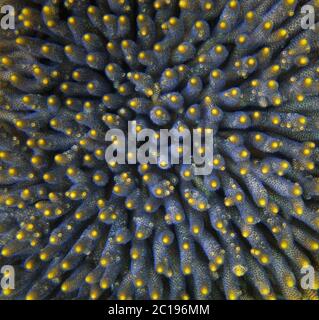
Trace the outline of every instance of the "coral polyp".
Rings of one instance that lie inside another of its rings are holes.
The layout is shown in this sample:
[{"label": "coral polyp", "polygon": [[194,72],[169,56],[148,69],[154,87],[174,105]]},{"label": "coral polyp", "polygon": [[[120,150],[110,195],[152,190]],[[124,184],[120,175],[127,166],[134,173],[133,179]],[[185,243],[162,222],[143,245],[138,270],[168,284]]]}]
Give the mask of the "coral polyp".
[{"label": "coral polyp", "polygon": [[[16,11],[16,30],[0,30],[0,265],[13,265],[16,272],[15,289],[2,289],[1,299],[317,299],[318,280],[310,288],[301,287],[302,269],[313,267],[317,276],[319,268],[319,116],[319,47],[318,28],[301,29],[301,5],[310,4],[319,12],[319,1],[275,0],[155,0],[45,0],[10,1]],[[158,132],[162,128],[213,130],[214,136],[213,171],[207,176],[196,175],[192,164],[171,164],[169,159],[156,164],[140,163],[133,165],[105,161],[105,134],[110,129],[127,130],[127,122],[135,120],[137,132],[148,127]]]}]

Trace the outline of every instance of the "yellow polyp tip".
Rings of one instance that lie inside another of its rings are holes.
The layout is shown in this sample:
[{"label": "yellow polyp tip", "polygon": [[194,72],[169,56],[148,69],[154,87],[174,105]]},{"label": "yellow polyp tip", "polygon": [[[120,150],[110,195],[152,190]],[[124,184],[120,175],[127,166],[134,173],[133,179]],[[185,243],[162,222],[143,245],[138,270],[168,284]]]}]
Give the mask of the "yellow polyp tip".
[{"label": "yellow polyp tip", "polygon": [[224,262],[224,258],[221,256],[217,256],[215,261],[217,261],[215,262],[219,265],[222,265]]},{"label": "yellow polyp tip", "polygon": [[5,200],[5,204],[8,206],[10,206],[14,204],[15,204],[15,199],[11,197]]},{"label": "yellow polyp tip", "polygon": [[228,295],[228,299],[231,300],[236,300],[237,298],[237,296],[235,292],[231,291],[230,291]]},{"label": "yellow polyp tip", "polygon": [[108,265],[109,262],[107,258],[102,258],[100,261],[100,265],[104,267]]},{"label": "yellow polyp tip", "polygon": [[65,284],[62,284],[61,289],[63,292],[67,292],[69,289],[69,287],[67,283],[63,283]]},{"label": "yellow polyp tip", "polygon": [[25,264],[25,268],[28,270],[31,270],[34,266],[33,262],[29,261]]},{"label": "yellow polyp tip", "polygon": [[313,79],[309,77],[308,77],[304,79],[304,82],[303,82],[306,87],[310,87],[313,83]]},{"label": "yellow polyp tip", "polygon": [[265,296],[269,294],[270,292],[270,288],[265,286],[262,286],[259,291],[260,291],[261,294]]},{"label": "yellow polyp tip", "polygon": [[50,28],[54,28],[56,26],[56,22],[53,20],[48,20],[47,22],[47,26]]},{"label": "yellow polyp tip", "polygon": [[239,117],[239,121],[241,124],[245,124],[247,121],[247,116],[244,115]]},{"label": "yellow polyp tip", "polygon": [[252,58],[250,58],[247,60],[247,64],[252,67],[253,66],[256,64],[256,59]]},{"label": "yellow polyp tip", "polygon": [[297,213],[300,217],[303,213],[303,207],[299,206],[296,206],[295,209],[296,215]]},{"label": "yellow polyp tip", "polygon": [[238,3],[236,0],[233,0],[229,2],[229,6],[231,9],[235,9],[237,7]]},{"label": "yellow polyp tip", "polygon": [[151,299],[154,300],[158,300],[160,297],[159,293],[155,291],[153,291],[150,296],[151,296]]},{"label": "yellow polyp tip", "polygon": [[10,296],[13,292],[13,290],[9,288],[5,289],[2,289],[2,292],[4,296]]},{"label": "yellow polyp tip", "polygon": [[253,11],[249,11],[245,14],[247,15],[245,16],[247,20],[251,20],[255,17],[255,13]]},{"label": "yellow polyp tip", "polygon": [[118,299],[121,300],[126,300],[127,298],[126,294],[124,293],[119,293],[118,295]]},{"label": "yellow polyp tip", "polygon": [[303,117],[300,117],[298,120],[299,123],[303,125],[305,125],[307,122],[307,118]]},{"label": "yellow polyp tip", "polygon": [[200,288],[200,290],[201,294],[205,296],[208,295],[209,291],[208,287],[206,286],[204,286]]},{"label": "yellow polyp tip", "polygon": [[93,301],[94,300],[98,299],[99,295],[98,291],[93,291],[90,293],[90,297]]},{"label": "yellow polyp tip", "polygon": [[163,235],[162,241],[165,245],[166,244],[170,243],[170,237],[166,235],[164,237]]},{"label": "yellow polyp tip", "polygon": [[295,196],[300,196],[302,194],[302,190],[300,186],[296,184],[295,184],[292,189],[292,194]]},{"label": "yellow polyp tip", "polygon": [[162,46],[159,44],[155,44],[153,48],[154,48],[154,51],[158,52],[162,51]]},{"label": "yellow polyp tip", "polygon": [[269,259],[268,256],[264,255],[260,258],[260,261],[264,264],[268,264],[269,263]]},{"label": "yellow polyp tip", "polygon": [[219,45],[218,44],[215,48],[215,52],[219,54],[223,52],[223,46]]},{"label": "yellow polyp tip", "polygon": [[156,195],[160,195],[159,196],[163,194],[163,190],[159,188],[158,187],[155,191]]},{"label": "yellow polyp tip", "polygon": [[278,35],[281,37],[286,37],[288,35],[288,31],[285,29],[281,29],[278,31]]},{"label": "yellow polyp tip", "polygon": [[107,289],[109,286],[109,284],[107,280],[106,279],[102,279],[100,282],[100,287],[103,289]]},{"label": "yellow polyp tip", "polygon": [[192,272],[192,270],[190,266],[185,266],[183,269],[183,273],[186,275],[190,275]]},{"label": "yellow polyp tip", "polygon": [[88,42],[92,40],[90,39],[92,39],[90,34],[86,34],[83,36],[83,40]]},{"label": "yellow polyp tip", "polygon": [[70,263],[66,261],[61,264],[61,268],[64,270],[66,270],[70,268]]},{"label": "yellow polyp tip", "polygon": [[210,263],[209,265],[210,271],[215,272],[216,272],[218,268],[217,265],[211,262]]},{"label": "yellow polyp tip", "polygon": [[289,242],[286,240],[282,240],[280,243],[280,247],[285,250],[286,249],[289,247]]},{"label": "yellow polyp tip", "polygon": [[34,292],[30,292],[26,295],[25,300],[36,300],[37,298],[37,294]]},{"label": "yellow polyp tip", "polygon": [[273,98],[273,104],[276,106],[280,106],[282,103],[282,99],[280,97],[277,97]]},{"label": "yellow polyp tip", "polygon": [[23,120],[17,120],[15,123],[16,127],[19,128],[24,128],[25,124]]},{"label": "yellow polyp tip", "polygon": [[149,97],[153,96],[154,92],[153,90],[149,88],[150,89],[146,89],[145,92],[145,94]]},{"label": "yellow polyp tip", "polygon": [[104,15],[103,18],[104,23],[107,23],[111,21],[111,17],[108,13],[107,15]]},{"label": "yellow polyp tip", "polygon": [[176,95],[172,95],[170,98],[171,102],[176,103],[178,101],[178,97]]},{"label": "yellow polyp tip", "polygon": [[32,11],[30,10],[31,9],[26,7],[22,9],[21,13],[26,16],[29,16],[30,15]]},{"label": "yellow polyp tip", "polygon": [[94,83],[88,83],[87,85],[87,89],[90,90],[94,90],[95,86]]},{"label": "yellow polyp tip", "polygon": [[14,83],[17,83],[19,80],[19,76],[16,74],[12,74],[10,77],[10,81]]},{"label": "yellow polyp tip", "polygon": [[10,58],[6,57],[2,57],[1,59],[1,63],[4,65],[8,66],[12,65],[12,60]]},{"label": "yellow polyp tip", "polygon": [[271,21],[267,21],[263,24],[263,28],[266,30],[270,30],[271,29],[273,25]]},{"label": "yellow polyp tip", "polygon": [[77,254],[78,252],[78,254],[83,252],[83,246],[79,244],[80,245],[76,245],[74,249]]},{"label": "yellow polyp tip", "polygon": [[11,256],[10,255],[11,253],[9,249],[7,248],[3,248],[1,251],[1,255],[5,257]]},{"label": "yellow polyp tip", "polygon": [[182,44],[183,45],[179,45],[177,48],[178,52],[182,54],[184,54],[187,50],[188,49],[187,46]]},{"label": "yellow polyp tip", "polygon": [[303,38],[299,40],[299,45],[302,46],[307,46],[308,44],[308,40],[305,38]]},{"label": "yellow polyp tip", "polygon": [[86,58],[87,62],[90,62],[91,63],[95,61],[95,56],[92,54],[88,54]]},{"label": "yellow polyp tip", "polygon": [[273,149],[277,149],[279,147],[279,143],[276,141],[275,141],[271,143],[270,147]]},{"label": "yellow polyp tip", "polygon": [[89,6],[87,10],[87,11],[89,14],[93,14],[96,13],[96,8],[93,6]]},{"label": "yellow polyp tip", "polygon": [[189,8],[189,4],[188,0],[180,0],[179,3],[179,7],[182,9],[187,9]]},{"label": "yellow polyp tip", "polygon": [[24,45],[26,42],[25,38],[19,37],[17,38],[16,39],[16,44],[20,45]]},{"label": "yellow polyp tip", "polygon": [[31,163],[36,165],[40,163],[41,163],[42,158],[39,156],[35,156],[31,158]]},{"label": "yellow polyp tip", "polygon": [[260,198],[258,201],[258,205],[261,207],[265,207],[267,203],[266,199],[264,198]]},{"label": "yellow polyp tip", "polygon": [[238,277],[239,277],[243,276],[246,272],[246,268],[244,266],[240,265],[236,265],[233,269],[234,274]]},{"label": "yellow polyp tip", "polygon": [[39,256],[42,261],[43,261],[47,260],[48,256],[46,253],[40,253],[40,256]]},{"label": "yellow polyp tip", "polygon": [[137,17],[137,19],[139,22],[143,22],[145,20],[145,16],[143,14],[139,14]]},{"label": "yellow polyp tip", "polygon": [[250,224],[254,223],[254,217],[252,216],[248,216],[246,217],[246,221],[249,225]]},{"label": "yellow polyp tip", "polygon": [[69,17],[68,22],[69,24],[73,25],[77,22],[76,21],[75,17]]},{"label": "yellow polyp tip", "polygon": [[319,243],[317,242],[311,242],[310,247],[311,245],[311,250],[316,251],[319,249]]},{"label": "yellow polyp tip", "polygon": [[262,50],[262,54],[265,56],[269,55],[270,53],[270,48],[268,47],[264,47]]},{"label": "yellow polyp tip", "polygon": [[303,66],[307,65],[309,61],[308,57],[303,56],[301,57],[297,60],[297,63],[301,65],[302,66]]},{"label": "yellow polyp tip", "polygon": [[236,97],[238,94],[239,93],[237,89],[233,88],[235,89],[231,89],[230,93],[232,97]]},{"label": "yellow polyp tip", "polygon": [[287,277],[286,281],[286,285],[290,288],[294,287],[295,286],[295,282],[293,278],[289,277]]},{"label": "yellow polyp tip", "polygon": [[250,233],[250,231],[246,230],[245,229],[242,233],[242,236],[245,238],[249,237]]},{"label": "yellow polyp tip", "polygon": [[297,94],[296,97],[297,101],[300,102],[304,101],[304,97],[305,99],[304,95],[300,94]]},{"label": "yellow polyp tip", "polygon": [[248,157],[248,151],[246,150],[242,150],[239,155],[241,158],[245,158]]},{"label": "yellow polyp tip", "polygon": [[24,239],[24,235],[25,236],[23,231],[19,231],[16,235],[16,239],[20,240]]},{"label": "yellow polyp tip", "polygon": [[141,279],[137,279],[135,282],[136,287],[140,288],[141,287],[144,285],[144,281]]},{"label": "yellow polyp tip", "polygon": [[94,278],[93,279],[92,275],[87,275],[85,279],[85,282],[89,284],[92,283],[92,282]]},{"label": "yellow polyp tip", "polygon": [[227,27],[227,22],[225,21],[221,21],[219,24],[219,28],[223,30],[225,30]]}]

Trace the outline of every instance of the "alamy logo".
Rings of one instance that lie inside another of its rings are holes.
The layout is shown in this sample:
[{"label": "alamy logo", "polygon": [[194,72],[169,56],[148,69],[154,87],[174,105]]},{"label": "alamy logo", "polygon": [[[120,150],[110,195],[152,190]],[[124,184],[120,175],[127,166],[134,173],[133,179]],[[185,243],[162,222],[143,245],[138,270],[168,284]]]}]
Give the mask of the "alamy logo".
[{"label": "alamy logo", "polygon": [[11,29],[11,30],[15,29],[15,10],[13,6],[9,5],[5,5],[3,6],[2,6],[0,11],[2,16],[0,21],[1,29],[6,30]]},{"label": "alamy logo", "polygon": [[301,287],[305,290],[315,290],[315,271],[313,266],[306,266],[308,267],[303,267],[300,271],[303,276],[301,278],[301,284],[300,282]]},{"label": "alamy logo", "polygon": [[302,29],[308,30],[309,29],[314,30],[315,28],[315,10],[313,6],[311,5],[305,5],[301,7],[301,12],[303,15],[303,17],[301,19],[301,25]]},{"label": "alamy logo", "polygon": [[213,130],[201,128],[192,130],[192,134],[186,127],[181,125],[170,129],[161,129],[157,132],[148,128],[142,128],[137,125],[136,121],[128,121],[128,127],[127,138],[125,132],[120,129],[111,129],[106,133],[105,140],[112,143],[107,147],[105,154],[105,158],[108,164],[116,163],[119,164],[156,164],[165,169],[174,164],[190,164],[194,165],[194,175],[207,175],[211,173],[213,168]]},{"label": "alamy logo", "polygon": [[2,266],[0,272],[1,270],[1,282],[0,282],[2,291],[3,290],[14,290],[15,288],[15,272],[14,267],[9,265],[4,265],[6,266]]}]

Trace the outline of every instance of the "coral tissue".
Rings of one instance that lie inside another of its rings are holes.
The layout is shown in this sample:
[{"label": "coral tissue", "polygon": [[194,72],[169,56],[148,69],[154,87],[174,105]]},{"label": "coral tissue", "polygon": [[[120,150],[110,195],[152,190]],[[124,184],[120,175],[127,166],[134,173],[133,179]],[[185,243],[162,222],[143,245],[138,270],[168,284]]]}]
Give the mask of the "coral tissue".
[{"label": "coral tissue", "polygon": [[[7,0],[16,9],[16,29],[0,30],[0,265],[13,265],[16,271],[16,289],[2,289],[1,299],[316,299],[317,280],[310,289],[301,287],[302,268],[319,269],[319,148],[319,46],[318,29],[301,29],[302,5],[311,4],[319,12],[319,1],[275,0],[135,0]],[[214,130],[213,172],[206,176],[195,176],[193,165],[172,165],[168,159],[155,165],[106,163],[104,156],[106,147],[105,134],[111,128],[127,129],[127,122],[136,120],[136,130],[168,128]]]}]

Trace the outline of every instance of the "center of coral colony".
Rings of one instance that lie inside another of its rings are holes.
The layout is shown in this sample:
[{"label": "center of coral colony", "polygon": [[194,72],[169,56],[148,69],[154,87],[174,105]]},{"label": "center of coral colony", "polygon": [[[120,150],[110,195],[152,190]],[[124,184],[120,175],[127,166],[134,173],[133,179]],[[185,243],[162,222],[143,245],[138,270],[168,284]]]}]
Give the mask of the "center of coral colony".
[{"label": "center of coral colony", "polygon": [[214,148],[213,129],[209,128],[198,128],[191,131],[183,125],[178,123],[170,129],[159,129],[158,131],[148,128],[144,128],[135,121],[128,121],[127,129],[117,127],[111,128],[106,133],[105,140],[110,143],[106,149],[105,154],[105,160],[109,165],[122,164],[146,164],[157,165],[162,169],[169,169],[173,165],[181,165],[183,170],[190,178],[194,175],[208,175],[212,172],[213,166],[213,150]]}]

